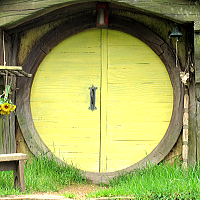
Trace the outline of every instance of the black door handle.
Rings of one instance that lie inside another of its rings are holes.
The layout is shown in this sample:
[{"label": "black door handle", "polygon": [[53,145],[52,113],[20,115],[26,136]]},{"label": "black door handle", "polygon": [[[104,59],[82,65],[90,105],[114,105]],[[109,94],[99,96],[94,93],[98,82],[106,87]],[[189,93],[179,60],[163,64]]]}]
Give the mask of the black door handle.
[{"label": "black door handle", "polygon": [[95,87],[92,85],[93,86],[89,88],[90,90],[90,105],[89,109],[93,111],[97,109],[95,105],[95,102],[96,98],[95,100],[96,96],[96,91],[97,87]]}]

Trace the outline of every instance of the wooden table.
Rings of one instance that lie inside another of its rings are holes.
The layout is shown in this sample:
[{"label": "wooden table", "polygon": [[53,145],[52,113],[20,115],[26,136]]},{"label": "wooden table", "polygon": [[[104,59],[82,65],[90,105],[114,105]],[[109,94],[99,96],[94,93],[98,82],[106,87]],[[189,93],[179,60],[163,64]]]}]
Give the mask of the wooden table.
[{"label": "wooden table", "polygon": [[27,155],[25,154],[19,153],[16,153],[12,154],[0,154],[0,171],[6,171],[13,170],[14,180],[14,185],[16,188],[19,187],[21,191],[24,191],[25,189],[24,169],[24,160],[27,160]]}]

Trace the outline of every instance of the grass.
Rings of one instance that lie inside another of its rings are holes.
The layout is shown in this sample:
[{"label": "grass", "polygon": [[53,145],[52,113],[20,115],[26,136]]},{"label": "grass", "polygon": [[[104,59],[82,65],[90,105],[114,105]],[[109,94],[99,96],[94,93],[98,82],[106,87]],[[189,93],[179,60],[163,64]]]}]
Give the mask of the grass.
[{"label": "grass", "polygon": [[68,193],[66,193],[64,192],[63,196],[67,198],[75,198],[76,197],[75,194],[71,193],[66,192]]},{"label": "grass", "polygon": [[167,163],[163,163],[158,165],[154,165],[148,164],[148,168],[139,169],[132,172],[126,174],[122,174],[118,177],[109,182],[109,187],[105,190],[100,190],[94,193],[89,195],[89,197],[109,197],[124,196],[132,197],[135,199],[175,199],[180,200],[180,199],[184,200],[189,199],[187,200],[194,199],[200,199],[200,167],[198,163],[196,166],[190,166],[187,171],[182,169],[178,164],[171,166]]},{"label": "grass", "polygon": [[[172,166],[166,163],[162,163],[158,165],[154,165],[148,164],[147,168],[138,169],[128,173],[120,174],[119,177],[113,179],[105,189],[101,189],[88,195],[88,198],[93,197],[117,197],[115,196],[131,197],[135,199],[175,199],[180,200],[200,199],[200,164],[196,164],[195,166],[190,166],[187,170],[183,170],[179,163]],[[38,192],[59,191],[72,184],[72,183],[83,184],[87,182],[82,171],[79,170],[72,165],[58,165],[53,158],[48,159],[47,157],[43,156],[41,157],[35,158],[25,164],[25,174],[26,194],[32,194]],[[4,172],[0,172],[0,197],[14,194],[17,195],[21,194],[19,190],[13,188],[13,175],[12,171],[8,171]],[[63,196],[74,199],[75,195],[70,193],[64,193]]]},{"label": "grass", "polygon": [[[84,175],[81,170],[78,169],[72,165],[60,165],[52,158],[48,158],[44,156],[40,156],[42,157],[34,157],[30,162],[28,161],[25,165],[25,176],[26,194],[30,194],[36,192],[46,192],[51,191],[56,192],[66,187],[66,186],[70,186],[73,183],[85,183],[86,181]],[[19,190],[14,188],[13,184],[13,172],[11,171],[3,171],[1,172],[0,173],[0,197],[2,196],[13,195],[13,194],[18,195],[22,193]],[[68,195],[69,197],[69,194],[65,194]]]}]

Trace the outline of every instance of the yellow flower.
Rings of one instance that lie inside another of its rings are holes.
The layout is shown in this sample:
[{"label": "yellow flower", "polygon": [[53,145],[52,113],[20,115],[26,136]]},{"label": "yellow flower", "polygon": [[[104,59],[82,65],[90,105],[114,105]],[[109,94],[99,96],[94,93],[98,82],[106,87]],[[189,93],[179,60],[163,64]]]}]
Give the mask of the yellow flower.
[{"label": "yellow flower", "polygon": [[1,115],[9,115],[11,113],[9,112],[5,112],[1,110]]},{"label": "yellow flower", "polygon": [[5,114],[1,109],[1,115],[5,115]]},{"label": "yellow flower", "polygon": [[14,111],[16,109],[16,105],[12,105],[11,107],[11,111]]},{"label": "yellow flower", "polygon": [[1,106],[3,105],[0,105],[0,109],[1,111]]},{"label": "yellow flower", "polygon": [[11,110],[11,105],[8,103],[4,103],[1,107],[1,111],[6,114],[9,114]]}]

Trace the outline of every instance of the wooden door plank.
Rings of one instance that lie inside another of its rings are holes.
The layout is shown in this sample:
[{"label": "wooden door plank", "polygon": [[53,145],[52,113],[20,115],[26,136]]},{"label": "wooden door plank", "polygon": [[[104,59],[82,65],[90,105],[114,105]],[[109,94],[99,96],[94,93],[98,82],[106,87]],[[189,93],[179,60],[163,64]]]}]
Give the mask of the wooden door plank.
[{"label": "wooden door plank", "polygon": [[100,172],[105,172],[107,167],[106,149],[107,143],[106,145],[107,138],[106,140],[107,131],[107,127],[106,123],[107,119],[107,80],[107,57],[108,59],[107,52],[107,40],[108,30],[106,29],[102,29],[102,35],[101,40],[102,38],[101,53],[101,63],[102,61],[101,68],[101,119],[100,123],[101,129],[100,127],[101,132],[101,136],[100,143],[101,146],[100,151]]}]

